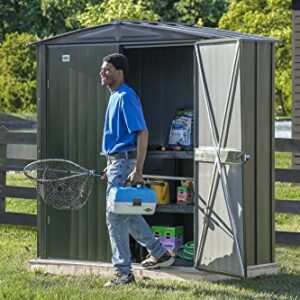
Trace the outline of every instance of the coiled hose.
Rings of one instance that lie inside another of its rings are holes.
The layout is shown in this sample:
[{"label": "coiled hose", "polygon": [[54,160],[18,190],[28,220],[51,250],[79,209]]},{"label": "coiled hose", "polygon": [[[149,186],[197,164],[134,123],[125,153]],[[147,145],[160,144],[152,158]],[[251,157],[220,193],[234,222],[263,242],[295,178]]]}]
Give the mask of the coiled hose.
[{"label": "coiled hose", "polygon": [[193,260],[194,258],[194,243],[195,242],[191,241],[182,246],[180,251],[179,252],[178,256],[183,259],[189,260]]}]

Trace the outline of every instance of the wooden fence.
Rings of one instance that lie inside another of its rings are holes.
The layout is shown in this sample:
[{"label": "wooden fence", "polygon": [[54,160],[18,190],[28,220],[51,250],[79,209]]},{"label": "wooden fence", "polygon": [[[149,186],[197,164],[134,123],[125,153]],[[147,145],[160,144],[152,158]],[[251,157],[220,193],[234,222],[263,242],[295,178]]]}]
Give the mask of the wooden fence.
[{"label": "wooden fence", "polygon": [[5,208],[5,197],[28,199],[36,199],[36,192],[35,188],[10,186],[6,184],[7,171],[22,171],[25,165],[31,162],[33,160],[17,159],[11,158],[7,158],[7,145],[12,144],[17,144],[36,145],[36,133],[14,132],[8,131],[6,127],[2,126],[0,128],[0,224],[7,224],[36,226],[36,216],[28,214],[20,213],[7,212]]},{"label": "wooden fence", "polygon": [[[6,224],[25,225],[36,226],[36,216],[27,214],[6,212],[5,209],[5,197],[28,199],[36,199],[36,192],[34,188],[22,187],[15,187],[6,185],[6,175],[7,171],[22,171],[25,165],[33,160],[15,159],[11,159],[7,158],[7,144],[19,144],[36,145],[36,133],[27,133],[9,132],[3,125],[0,129],[0,224]],[[296,201],[282,199],[280,200],[275,200],[275,208],[276,212],[292,214],[300,214],[300,200]],[[285,139],[277,138],[275,141],[275,150],[279,152],[300,152],[300,139]],[[276,169],[275,174],[275,180],[279,182],[300,183],[300,170],[290,169]],[[276,243],[292,245],[300,245],[300,233],[296,232],[276,232]]]},{"label": "wooden fence", "polygon": [[[296,214],[300,214],[300,200],[275,199],[275,211],[281,213]],[[296,183],[300,183],[300,169],[280,169],[276,168],[275,171],[275,181],[278,182]],[[280,152],[289,152],[300,153],[300,139],[291,139],[275,138],[275,151]],[[276,243],[280,244],[300,246],[300,232],[280,232],[276,231],[275,235]]]}]

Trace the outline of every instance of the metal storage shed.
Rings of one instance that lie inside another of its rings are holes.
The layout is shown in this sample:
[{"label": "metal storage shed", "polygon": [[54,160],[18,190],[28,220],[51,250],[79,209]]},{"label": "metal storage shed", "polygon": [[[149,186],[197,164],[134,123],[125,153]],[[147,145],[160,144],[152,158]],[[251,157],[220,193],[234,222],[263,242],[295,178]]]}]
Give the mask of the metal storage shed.
[{"label": "metal storage shed", "polygon": [[[150,224],[184,225],[186,241],[195,239],[195,268],[237,276],[246,276],[248,267],[274,263],[274,209],[273,205],[274,175],[274,131],[273,127],[274,91],[274,39],[229,31],[181,24],[137,21],[115,21],[109,24],[75,31],[32,43],[38,50],[38,158],[63,158],[71,160],[89,169],[102,169],[106,163],[105,158],[99,155],[101,144],[103,121],[109,94],[107,89],[99,84],[99,70],[103,57],[113,52],[122,52],[128,56],[131,69],[127,81],[140,96],[150,133],[150,144],[166,145],[171,122],[178,108],[189,108],[195,111],[194,151],[165,152],[149,151],[147,157],[144,174],[195,177],[195,206],[176,206],[178,205],[159,206],[155,215],[147,218]],[[97,180],[87,205],[78,212],[58,211],[47,207],[40,201],[38,208],[38,257],[46,260],[51,258],[110,262],[110,250],[105,221],[105,183]]]}]

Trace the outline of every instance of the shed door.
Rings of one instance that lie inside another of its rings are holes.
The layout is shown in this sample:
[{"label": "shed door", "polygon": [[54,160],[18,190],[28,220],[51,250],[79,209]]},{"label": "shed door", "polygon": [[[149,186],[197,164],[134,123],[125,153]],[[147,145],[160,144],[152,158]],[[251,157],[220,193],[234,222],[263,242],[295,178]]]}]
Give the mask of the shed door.
[{"label": "shed door", "polygon": [[246,277],[243,211],[243,165],[247,157],[242,148],[242,132],[240,76],[241,40],[223,41],[216,42],[200,42],[195,45],[198,71],[197,87],[198,91],[196,122],[197,134],[196,138],[195,159],[196,196],[197,209],[196,214],[195,249],[195,267],[202,270],[242,277]]},{"label": "shed door", "polygon": [[[102,131],[107,104],[109,97],[109,90],[105,87],[101,87],[99,73],[103,57],[111,53],[118,52],[120,48],[116,45],[107,46],[97,45],[55,45],[48,46],[47,59],[48,63],[47,68],[47,149],[46,158],[59,158],[71,160],[88,169],[103,169],[106,163],[105,157],[100,156]],[[60,211],[46,206],[47,224],[47,238],[44,245],[39,247],[46,247],[46,256],[50,258],[64,258],[106,261],[110,256],[109,251],[109,241],[107,237],[105,219],[105,195],[106,185],[103,181],[95,179],[94,186],[87,203],[83,208],[77,211]]]}]

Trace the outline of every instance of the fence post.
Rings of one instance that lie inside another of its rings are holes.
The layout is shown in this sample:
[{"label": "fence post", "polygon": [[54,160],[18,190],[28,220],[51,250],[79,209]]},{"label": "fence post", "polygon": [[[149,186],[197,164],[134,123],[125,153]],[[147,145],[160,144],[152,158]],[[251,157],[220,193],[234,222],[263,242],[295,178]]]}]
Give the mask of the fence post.
[{"label": "fence post", "polygon": [[[7,144],[6,144],[5,140],[8,130],[5,126],[1,126],[0,129],[0,165],[5,165],[7,157]],[[5,197],[1,196],[2,192],[2,188],[6,186],[6,170],[0,170],[0,215],[4,213],[5,213]]]}]

